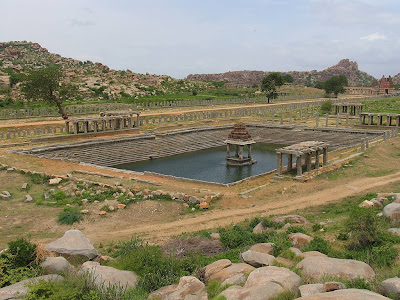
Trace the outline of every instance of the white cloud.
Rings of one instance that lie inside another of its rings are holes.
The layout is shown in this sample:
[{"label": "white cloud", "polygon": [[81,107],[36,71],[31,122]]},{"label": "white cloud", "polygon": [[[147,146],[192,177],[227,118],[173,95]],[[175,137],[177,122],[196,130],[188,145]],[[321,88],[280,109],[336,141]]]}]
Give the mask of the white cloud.
[{"label": "white cloud", "polygon": [[387,40],[387,38],[384,34],[376,33],[372,33],[372,34],[365,36],[359,38],[362,40],[366,40],[370,42],[376,41],[379,40]]}]

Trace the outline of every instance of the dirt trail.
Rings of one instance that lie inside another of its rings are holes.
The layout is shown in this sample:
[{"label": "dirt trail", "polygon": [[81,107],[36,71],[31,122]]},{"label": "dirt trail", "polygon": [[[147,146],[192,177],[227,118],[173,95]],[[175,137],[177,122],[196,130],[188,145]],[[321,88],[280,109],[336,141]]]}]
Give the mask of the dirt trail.
[{"label": "dirt trail", "polygon": [[[336,184],[331,188],[316,192],[306,196],[297,197],[293,196],[285,198],[288,200],[273,201],[269,201],[265,204],[248,208],[228,209],[210,211],[210,212],[198,215],[189,215],[180,220],[167,223],[160,223],[132,228],[127,228],[112,232],[112,239],[119,239],[128,238],[134,234],[138,234],[146,238],[159,241],[171,236],[175,236],[185,232],[192,232],[206,229],[210,229],[228,225],[233,223],[237,223],[254,216],[278,214],[286,214],[298,209],[303,209],[307,207],[321,205],[340,200],[346,197],[353,196],[381,186],[400,181],[400,172],[393,174],[376,178],[365,178],[348,181],[343,187]],[[110,233],[99,231],[98,228],[88,228],[84,231],[93,241],[98,242],[110,238]]]},{"label": "dirt trail", "polygon": [[[255,107],[274,106],[282,104],[299,103],[307,103],[322,99],[323,98],[318,98],[313,100],[305,101],[294,101],[282,102],[266,104],[252,104],[248,105],[230,106],[217,106],[209,108],[204,107],[192,109],[187,109],[170,111],[170,110],[162,112],[153,112],[141,113],[141,116],[164,115],[174,115],[183,113],[194,112],[204,111],[217,110],[224,110],[241,108],[250,107]],[[0,124],[0,128],[19,127],[30,126],[47,125],[51,125],[64,124],[64,120],[56,120],[52,121],[44,121],[30,122],[22,123],[4,124]]]}]

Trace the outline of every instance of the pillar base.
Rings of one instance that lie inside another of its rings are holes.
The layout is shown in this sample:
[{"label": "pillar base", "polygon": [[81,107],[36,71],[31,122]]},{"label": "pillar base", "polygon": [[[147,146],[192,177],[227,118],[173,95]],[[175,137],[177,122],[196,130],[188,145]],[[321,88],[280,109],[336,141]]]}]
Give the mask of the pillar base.
[{"label": "pillar base", "polygon": [[251,158],[245,158],[241,159],[238,157],[230,157],[226,159],[226,165],[229,166],[246,166],[251,165],[256,163],[257,161]]}]

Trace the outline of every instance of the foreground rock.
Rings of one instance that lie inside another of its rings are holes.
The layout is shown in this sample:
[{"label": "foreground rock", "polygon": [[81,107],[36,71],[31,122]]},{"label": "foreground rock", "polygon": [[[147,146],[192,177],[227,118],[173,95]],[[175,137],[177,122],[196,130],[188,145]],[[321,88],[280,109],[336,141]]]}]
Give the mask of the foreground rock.
[{"label": "foreground rock", "polygon": [[354,260],[346,259],[339,259],[320,256],[313,256],[302,259],[297,266],[298,269],[302,270],[303,274],[310,277],[314,279],[320,279],[326,276],[332,277],[336,277],[344,279],[352,279],[361,278],[369,280],[375,277],[375,274],[372,268],[367,264],[363,262]]},{"label": "foreground rock", "polygon": [[391,203],[387,205],[386,205],[383,210],[383,215],[390,218],[390,219],[395,221],[400,220],[400,203]]},{"label": "foreground rock", "polygon": [[222,259],[215,262],[205,267],[205,280],[207,281],[216,280],[221,281],[222,285],[229,284],[241,284],[246,282],[246,275],[252,272],[255,268],[245,263],[232,264],[230,260],[226,259]]},{"label": "foreground rock", "polygon": [[129,288],[133,289],[136,285],[138,281],[138,276],[134,272],[115,269],[116,268],[106,266],[102,266],[97,262],[92,262],[90,261],[83,264],[80,272],[81,274],[85,273],[92,277],[96,286],[101,287],[103,286],[108,287],[114,287]]},{"label": "foreground rock", "polygon": [[272,255],[274,251],[274,243],[259,243],[252,246],[251,246],[250,250],[258,252]]},{"label": "foreground rock", "polygon": [[302,224],[306,224],[308,223],[307,219],[299,215],[286,215],[284,216],[278,217],[273,220],[274,222],[281,223],[285,223]]},{"label": "foreground rock", "polygon": [[255,234],[259,234],[272,230],[268,228],[264,221],[262,221],[256,225],[253,229],[253,233]]},{"label": "foreground rock", "polygon": [[97,250],[94,248],[92,243],[81,231],[77,230],[69,230],[65,232],[64,236],[57,240],[47,245],[46,248],[49,251],[55,252],[62,255],[73,256],[83,256],[89,259],[95,258],[98,254]]},{"label": "foreground rock", "polygon": [[297,298],[299,300],[355,300],[390,300],[390,299],[381,295],[367,290],[355,289],[345,289],[343,290],[337,290],[332,292],[316,294],[314,295]]},{"label": "foreground rock", "polygon": [[241,259],[246,263],[252,266],[257,267],[266,266],[270,266],[274,264],[275,258],[274,256],[267,254],[258,252],[251,250],[249,250],[241,254]]},{"label": "foreground rock", "polygon": [[400,228],[389,228],[388,231],[389,232],[396,235],[400,236]]},{"label": "foreground rock", "polygon": [[270,281],[264,282],[256,286],[247,288],[235,285],[230,287],[219,294],[219,297],[223,296],[228,300],[265,300],[270,299],[280,294],[286,290],[283,287],[277,283]]},{"label": "foreground rock", "polygon": [[48,257],[41,263],[41,267],[42,267],[45,274],[61,274],[69,271],[73,269],[73,266],[63,257]]},{"label": "foreground rock", "polygon": [[302,233],[292,233],[288,235],[288,237],[291,241],[294,246],[298,246],[297,245],[301,246],[305,245],[314,239],[313,238],[313,237],[307,235]]},{"label": "foreground rock", "polygon": [[46,275],[33,278],[21,281],[17,283],[0,289],[0,298],[1,300],[10,299],[19,299],[25,297],[28,292],[29,292],[29,288],[28,285],[31,284],[35,284],[42,280],[45,281],[54,281],[56,282],[61,281],[64,279],[62,276],[54,274],[49,274],[51,275]]},{"label": "foreground rock", "polygon": [[183,276],[180,280],[178,285],[173,285],[167,286],[155,291],[155,292],[151,293],[148,299],[167,300],[207,300],[208,298],[205,286],[201,281],[194,277],[188,276]]},{"label": "foreground rock", "polygon": [[309,296],[321,293],[323,292],[323,289],[324,285],[320,283],[315,283],[317,284],[311,284],[303,285],[299,287],[301,297]]},{"label": "foreground rock", "polygon": [[383,281],[380,286],[380,289],[383,294],[389,296],[396,296],[396,297],[400,296],[400,278],[396,277],[394,278],[390,278]]},{"label": "foreground rock", "polygon": [[286,268],[271,266],[263,267],[259,268],[252,272],[250,274],[248,278],[244,287],[249,288],[257,286],[263,283],[271,281],[272,282],[277,283],[285,289],[293,291],[297,293],[298,292],[298,288],[301,284],[301,280],[300,276]]}]

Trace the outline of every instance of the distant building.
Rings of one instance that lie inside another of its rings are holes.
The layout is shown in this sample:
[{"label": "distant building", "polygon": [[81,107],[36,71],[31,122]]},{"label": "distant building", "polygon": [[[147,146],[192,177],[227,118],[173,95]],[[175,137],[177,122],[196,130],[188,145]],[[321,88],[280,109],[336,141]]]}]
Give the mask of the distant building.
[{"label": "distant building", "polygon": [[384,75],[379,82],[378,81],[374,79],[371,85],[372,86],[367,87],[363,86],[352,86],[346,87],[346,91],[348,94],[357,95],[389,95],[393,93],[394,91],[394,87],[391,75],[387,79]]}]

